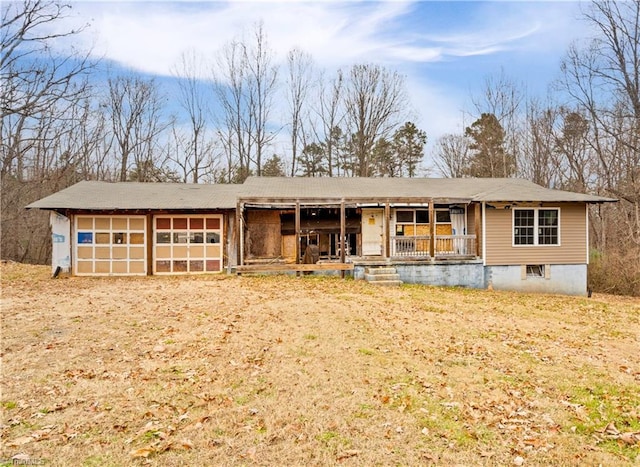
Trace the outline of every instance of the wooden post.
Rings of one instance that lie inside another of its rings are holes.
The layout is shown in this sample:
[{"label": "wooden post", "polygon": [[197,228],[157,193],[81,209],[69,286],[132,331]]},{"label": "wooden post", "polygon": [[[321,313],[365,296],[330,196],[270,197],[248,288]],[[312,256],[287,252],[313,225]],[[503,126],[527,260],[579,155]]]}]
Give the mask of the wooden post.
[{"label": "wooden post", "polygon": [[481,213],[480,204],[476,203],[474,206],[474,224],[476,239],[476,257],[481,257],[481,234],[482,236],[481,227]]},{"label": "wooden post", "polygon": [[[346,253],[345,248],[346,250],[346,216],[345,203],[343,198],[340,205],[340,245],[341,255],[340,259],[341,263],[345,263]],[[341,278],[345,278],[345,273],[343,269],[341,272]]]},{"label": "wooden post", "polygon": [[384,238],[385,236],[384,243],[384,257],[389,259],[391,250],[390,247],[391,243],[390,242],[390,225],[391,217],[390,204],[387,200],[384,207]]},{"label": "wooden post", "polygon": [[300,264],[300,204],[299,200],[296,200],[295,211],[295,252],[296,264]]},{"label": "wooden post", "polygon": [[146,216],[146,222],[147,236],[146,240],[147,244],[146,246],[147,260],[147,270],[146,275],[153,275],[153,239],[154,234],[153,231],[153,216],[150,212]]},{"label": "wooden post", "polygon": [[435,260],[436,228],[436,219],[434,202],[432,198],[428,200],[429,206],[430,233],[429,249],[431,258]]},{"label": "wooden post", "polygon": [[237,246],[237,256],[236,261],[238,265],[242,266],[244,263],[243,247],[244,239],[242,233],[242,204],[239,199],[236,206],[236,217],[235,221],[236,227],[236,239],[238,243]]}]

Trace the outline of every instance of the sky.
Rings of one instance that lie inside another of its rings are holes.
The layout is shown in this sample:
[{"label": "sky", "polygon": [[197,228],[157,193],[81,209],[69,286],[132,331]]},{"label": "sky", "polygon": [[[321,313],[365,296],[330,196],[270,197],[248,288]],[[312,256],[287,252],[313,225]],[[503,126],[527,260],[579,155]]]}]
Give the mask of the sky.
[{"label": "sky", "polygon": [[405,76],[417,126],[426,131],[431,144],[444,133],[461,133],[470,123],[468,115],[473,112],[472,98],[481,92],[487,79],[502,75],[525,89],[528,95],[545,97],[548,85],[559,75],[561,61],[572,41],[584,41],[589,35],[588,25],[579,18],[586,4],[575,1],[421,1],[417,2],[383,1],[206,1],[86,1],[75,2],[68,22],[89,23],[89,28],[82,35],[74,36],[75,46],[89,49],[115,72],[121,69],[133,70],[162,80],[171,76],[172,70],[183,52],[192,50],[204,57],[213,57],[225,43],[252,32],[256,23],[261,21],[276,59],[283,63],[287,52],[295,47],[311,54],[317,68],[333,73],[357,63],[380,64]]}]

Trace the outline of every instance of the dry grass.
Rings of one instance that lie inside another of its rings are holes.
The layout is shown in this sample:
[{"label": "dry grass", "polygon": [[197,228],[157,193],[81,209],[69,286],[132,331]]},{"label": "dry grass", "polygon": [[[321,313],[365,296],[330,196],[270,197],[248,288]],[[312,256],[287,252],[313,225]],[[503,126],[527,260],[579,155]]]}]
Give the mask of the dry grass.
[{"label": "dry grass", "polygon": [[640,300],[600,295],[590,299],[413,286],[379,289],[362,282],[310,276],[150,278],[50,278],[49,268],[7,264],[2,266],[2,459],[17,455],[57,465],[421,465],[433,463],[443,465],[625,465],[640,461]]}]

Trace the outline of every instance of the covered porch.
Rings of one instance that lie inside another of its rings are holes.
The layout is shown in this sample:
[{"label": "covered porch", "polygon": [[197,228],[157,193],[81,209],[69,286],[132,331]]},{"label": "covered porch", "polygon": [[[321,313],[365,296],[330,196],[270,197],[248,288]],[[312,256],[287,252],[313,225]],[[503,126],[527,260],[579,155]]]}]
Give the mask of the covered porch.
[{"label": "covered porch", "polygon": [[[265,272],[274,270],[277,265],[305,264],[305,252],[311,246],[316,249],[318,270],[332,270],[331,264],[336,265],[335,270],[350,270],[337,264],[364,264],[376,262],[391,264],[398,262],[434,263],[442,260],[475,261],[481,257],[481,215],[480,204],[460,199],[410,198],[397,199],[355,198],[344,199],[310,198],[299,199],[277,198],[239,198],[236,210],[236,235],[238,239],[237,267],[259,272],[261,264]],[[290,266],[281,269],[291,270]]]}]

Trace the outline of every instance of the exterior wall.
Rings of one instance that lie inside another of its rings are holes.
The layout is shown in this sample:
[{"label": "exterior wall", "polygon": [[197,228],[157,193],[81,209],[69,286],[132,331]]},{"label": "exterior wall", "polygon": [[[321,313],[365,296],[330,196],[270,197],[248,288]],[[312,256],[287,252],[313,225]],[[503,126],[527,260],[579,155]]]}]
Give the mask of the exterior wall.
[{"label": "exterior wall", "polygon": [[585,264],[587,260],[587,211],[584,203],[558,203],[530,206],[537,207],[560,208],[559,223],[559,245],[548,246],[526,245],[513,246],[513,215],[511,209],[493,209],[487,208],[485,221],[486,231],[486,255],[485,262],[486,266],[501,265],[554,264]]},{"label": "exterior wall", "polygon": [[280,212],[276,210],[249,210],[246,212],[247,220],[246,224],[247,228],[245,235],[245,254],[246,258],[276,258],[281,256],[281,243],[282,245],[281,231]]},{"label": "exterior wall", "polygon": [[[545,273],[543,277],[526,276],[526,269],[519,265],[515,266],[483,266],[481,259],[472,261],[448,262],[393,262],[376,264],[380,266],[395,267],[397,272],[404,283],[420,284],[435,286],[455,286],[482,289],[490,287],[496,290],[503,290],[523,292],[574,295],[583,296],[587,295],[587,268],[586,264],[578,265],[544,265]],[[354,268],[353,277],[358,280],[365,280],[365,270],[371,264],[356,264]]]},{"label": "exterior wall", "polygon": [[[420,284],[438,286],[457,286],[480,289],[485,288],[484,268],[481,261],[467,261],[465,262],[449,262],[435,263],[427,262],[401,263],[393,262],[387,265],[396,268],[397,272],[404,283]],[[354,279],[364,279],[364,271],[367,265],[355,265],[354,270]]]},{"label": "exterior wall", "polygon": [[524,274],[521,266],[489,266],[485,268],[485,279],[487,284],[491,284],[495,290],[509,290],[521,292],[532,292],[587,296],[587,267],[585,263],[580,265],[545,265],[545,277],[531,277]]}]

